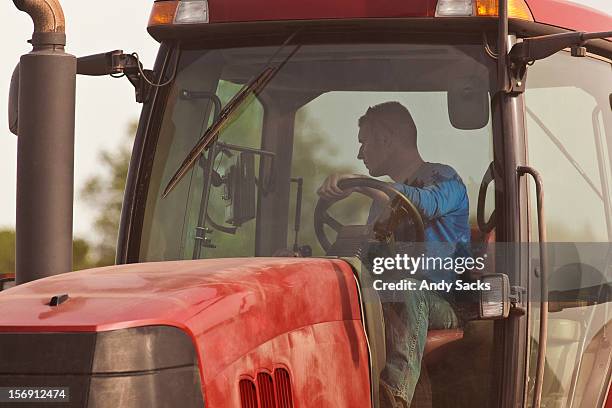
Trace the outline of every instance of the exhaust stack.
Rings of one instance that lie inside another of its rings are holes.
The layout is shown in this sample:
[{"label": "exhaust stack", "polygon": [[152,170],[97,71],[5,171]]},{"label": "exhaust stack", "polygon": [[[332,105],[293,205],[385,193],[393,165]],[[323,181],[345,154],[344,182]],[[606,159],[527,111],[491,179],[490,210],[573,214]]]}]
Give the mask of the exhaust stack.
[{"label": "exhaust stack", "polygon": [[28,14],[32,18],[34,25],[34,35],[32,39],[34,43],[35,36],[53,34],[64,35],[63,45],[65,45],[65,19],[63,11],[58,0],[14,0],[14,3],[18,9]]},{"label": "exhaust stack", "polygon": [[18,68],[19,77],[17,123],[18,137],[16,240],[16,283],[19,284],[72,270],[72,238],[74,171],[74,131],[76,68],[76,58],[64,52],[66,42],[64,14],[58,0],[13,0],[18,9],[30,15],[35,26],[30,42],[33,47],[31,52],[22,56]]}]

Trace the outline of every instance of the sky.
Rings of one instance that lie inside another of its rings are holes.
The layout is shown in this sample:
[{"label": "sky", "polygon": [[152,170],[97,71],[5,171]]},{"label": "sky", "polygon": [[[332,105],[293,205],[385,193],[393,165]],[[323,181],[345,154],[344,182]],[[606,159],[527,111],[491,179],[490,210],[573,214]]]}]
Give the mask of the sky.
[{"label": "sky", "polygon": [[[79,197],[78,192],[87,178],[100,172],[98,157],[102,149],[111,149],[119,145],[127,133],[126,129],[129,122],[138,119],[142,105],[135,102],[133,86],[124,78],[116,79],[108,77],[88,77],[78,76],[76,98],[75,193],[74,224],[75,234],[87,238],[94,214]],[[100,2],[77,0],[62,0],[66,20],[67,42],[66,52],[78,56],[83,56],[122,48],[127,53],[138,52],[145,68],[152,68],[159,44],[148,35],[146,28],[153,0],[107,0]],[[7,111],[9,86],[12,72],[21,55],[30,51],[31,47],[26,41],[30,38],[33,28],[31,20],[28,15],[16,9],[11,0],[0,1],[0,16],[4,16],[0,34],[5,38],[0,69],[0,227],[14,227],[15,220],[17,137],[8,131]]]},{"label": "sky", "polygon": [[[129,122],[138,118],[142,106],[134,101],[134,90],[127,80],[107,77],[86,77],[78,76],[77,81],[74,229],[77,236],[88,238],[94,214],[79,197],[78,192],[89,177],[101,171],[98,158],[101,150],[114,148],[122,142]],[[107,0],[99,2],[76,0],[62,0],[67,28],[67,52],[77,56],[83,56],[122,48],[126,52],[138,52],[146,68],[152,68],[158,45],[147,33],[146,27],[153,0]],[[10,78],[20,56],[30,51],[31,47],[26,41],[31,37],[32,25],[30,18],[25,13],[18,11],[10,0],[0,1],[0,16],[4,16],[0,34],[5,39],[2,46],[2,63],[0,67],[0,227],[15,227],[17,137],[8,131],[7,107]],[[580,3],[612,14],[612,0],[584,0]]]}]

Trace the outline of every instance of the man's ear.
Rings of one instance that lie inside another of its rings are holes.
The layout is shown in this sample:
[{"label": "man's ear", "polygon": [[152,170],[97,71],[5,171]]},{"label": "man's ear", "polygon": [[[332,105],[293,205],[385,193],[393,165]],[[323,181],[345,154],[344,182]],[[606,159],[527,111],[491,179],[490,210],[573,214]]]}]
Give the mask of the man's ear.
[{"label": "man's ear", "polygon": [[387,148],[394,149],[401,147],[401,144],[398,139],[395,135],[388,132],[382,132],[381,135],[381,145]]}]

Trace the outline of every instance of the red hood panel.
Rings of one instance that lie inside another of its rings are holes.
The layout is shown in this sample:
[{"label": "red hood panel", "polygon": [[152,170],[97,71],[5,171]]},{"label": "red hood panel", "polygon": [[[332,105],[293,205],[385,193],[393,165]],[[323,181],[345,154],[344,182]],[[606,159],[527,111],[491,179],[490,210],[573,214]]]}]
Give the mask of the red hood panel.
[{"label": "red hood panel", "polygon": [[[263,325],[282,332],[318,322],[360,319],[360,314],[356,290],[349,265],[342,260],[291,258],[239,258],[193,261],[183,261],[125,265],[101,268],[63,274],[22,285],[0,293],[0,331],[101,331],[155,324],[178,326],[197,336],[220,325],[230,324],[239,318],[245,326],[254,326],[246,332],[257,333]],[[47,305],[53,295],[69,294],[70,299],[56,308]],[[276,319],[280,325],[270,325]],[[312,299],[324,299],[321,303]]]}]

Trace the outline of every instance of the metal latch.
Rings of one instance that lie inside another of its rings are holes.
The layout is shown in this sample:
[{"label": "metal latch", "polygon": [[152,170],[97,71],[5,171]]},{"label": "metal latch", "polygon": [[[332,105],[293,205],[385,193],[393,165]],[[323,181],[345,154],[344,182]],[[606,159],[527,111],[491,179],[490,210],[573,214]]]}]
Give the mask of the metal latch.
[{"label": "metal latch", "polygon": [[510,289],[509,299],[511,308],[510,312],[514,314],[522,315],[526,314],[527,310],[527,292],[526,288],[518,286],[511,286]]}]

